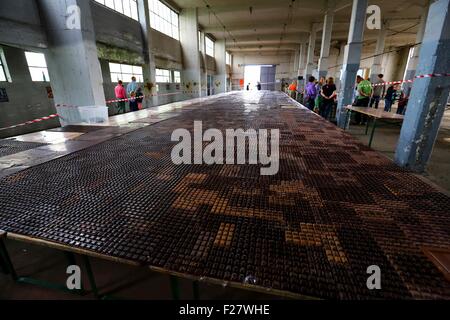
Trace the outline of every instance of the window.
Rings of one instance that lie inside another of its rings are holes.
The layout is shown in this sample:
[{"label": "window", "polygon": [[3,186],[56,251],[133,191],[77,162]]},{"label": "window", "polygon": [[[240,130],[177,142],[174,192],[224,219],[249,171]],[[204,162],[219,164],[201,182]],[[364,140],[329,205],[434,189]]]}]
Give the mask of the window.
[{"label": "window", "polygon": [[137,0],[94,0],[97,2],[109,8],[133,19],[137,21],[138,21],[138,17]]},{"label": "window", "polygon": [[41,81],[46,82],[50,81],[50,79],[44,54],[40,53],[29,52],[25,52],[27,62],[31,76],[33,82],[39,82]]},{"label": "window", "polygon": [[142,83],[143,81],[143,71],[141,66],[135,66],[123,64],[109,63],[110,72],[111,74],[111,78],[112,82],[119,82],[117,81],[121,80],[124,82],[131,82],[131,78],[134,76],[138,82]]},{"label": "window", "polygon": [[231,65],[231,56],[227,51],[226,53],[226,63],[227,65]]},{"label": "window", "polygon": [[206,54],[212,57],[214,57],[214,43],[209,37],[205,37],[206,50]]},{"label": "window", "polygon": [[5,69],[3,65],[2,58],[0,54],[0,82],[6,82],[7,80]]},{"label": "window", "polygon": [[159,83],[170,83],[171,81],[170,76],[170,72],[169,70],[161,69],[156,69],[156,82]]},{"label": "window", "polygon": [[199,31],[198,34],[198,38],[199,50],[200,52],[204,52],[204,48],[202,48],[203,43],[202,36],[202,32]]},{"label": "window", "polygon": [[158,0],[150,0],[150,23],[152,28],[161,32],[179,41],[179,18],[178,14],[160,1]]},{"label": "window", "polygon": [[176,83],[181,83],[181,75],[180,71],[174,71],[173,74],[173,82]]}]

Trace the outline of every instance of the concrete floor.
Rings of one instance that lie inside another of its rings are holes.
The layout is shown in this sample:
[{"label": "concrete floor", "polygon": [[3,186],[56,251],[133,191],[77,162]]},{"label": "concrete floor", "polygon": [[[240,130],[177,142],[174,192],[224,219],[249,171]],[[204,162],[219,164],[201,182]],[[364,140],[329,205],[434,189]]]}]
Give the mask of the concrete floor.
[{"label": "concrete floor", "polygon": [[[444,114],[440,129],[429,164],[423,176],[430,180],[442,188],[450,192],[450,110],[447,110]],[[382,153],[391,159],[394,158],[395,151],[401,128],[398,124],[392,123],[381,123],[377,126],[372,146],[373,149]],[[369,135],[365,135],[365,126],[357,125],[351,125],[349,132],[367,145],[369,140]]]}]

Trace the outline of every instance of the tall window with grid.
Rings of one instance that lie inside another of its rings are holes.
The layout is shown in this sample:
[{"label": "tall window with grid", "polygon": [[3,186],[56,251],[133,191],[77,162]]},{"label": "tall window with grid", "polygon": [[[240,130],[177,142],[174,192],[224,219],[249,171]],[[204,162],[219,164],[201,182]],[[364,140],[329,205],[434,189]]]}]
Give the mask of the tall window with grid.
[{"label": "tall window with grid", "polygon": [[143,70],[141,66],[127,65],[125,64],[109,63],[109,65],[111,77],[112,82],[119,82],[117,81],[121,80],[124,82],[131,82],[131,78],[134,76],[138,82],[142,83],[143,81]]},{"label": "tall window with grid", "polygon": [[170,70],[162,69],[156,69],[156,82],[159,83],[171,83]]},{"label": "tall window with grid", "polygon": [[152,28],[173,38],[179,41],[179,17],[177,13],[171,9],[165,4],[158,0],[149,0],[150,14],[150,24]]},{"label": "tall window with grid", "polygon": [[97,2],[113,10],[133,19],[137,21],[138,21],[138,13],[137,0],[94,0]]}]

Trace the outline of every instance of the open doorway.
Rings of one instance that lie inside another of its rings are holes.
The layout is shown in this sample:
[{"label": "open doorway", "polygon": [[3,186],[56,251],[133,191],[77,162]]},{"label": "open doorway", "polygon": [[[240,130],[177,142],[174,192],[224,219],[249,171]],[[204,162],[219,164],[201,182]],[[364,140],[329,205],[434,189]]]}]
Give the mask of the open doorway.
[{"label": "open doorway", "polygon": [[259,65],[247,65],[249,66],[245,66],[244,74],[244,78],[245,90],[257,90],[256,86],[259,81],[260,83],[261,73],[261,66]]},{"label": "open doorway", "polygon": [[249,89],[250,90],[257,90],[257,84],[260,83],[262,90],[275,90],[275,80],[276,66],[272,65],[246,65],[244,71],[244,78],[245,90]]}]

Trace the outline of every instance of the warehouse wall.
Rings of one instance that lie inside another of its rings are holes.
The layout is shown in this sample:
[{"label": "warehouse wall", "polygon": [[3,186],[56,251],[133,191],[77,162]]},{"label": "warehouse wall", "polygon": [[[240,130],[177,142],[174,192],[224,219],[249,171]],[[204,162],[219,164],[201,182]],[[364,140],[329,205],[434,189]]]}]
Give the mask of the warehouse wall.
[{"label": "warehouse wall", "polygon": [[[51,83],[32,82],[24,55],[25,50],[46,53],[47,41],[45,31],[40,20],[38,8],[35,1],[25,0],[4,1],[0,7],[0,30],[12,30],[8,32],[0,32],[0,45],[4,49],[7,66],[12,77],[12,83],[2,82],[0,88],[6,88],[9,98],[9,102],[0,104],[1,115],[0,120],[0,128],[56,113],[52,99],[47,98],[47,88]],[[109,67],[109,61],[113,62],[137,65],[143,65],[145,61],[143,54],[143,44],[140,24],[134,20],[92,1],[91,6],[95,28],[98,54],[101,66],[105,96],[107,100],[114,99],[114,88],[116,84],[111,82]],[[155,56],[156,67],[174,70],[182,70],[182,59],[180,42],[155,30],[151,30],[153,41],[152,51]],[[0,132],[0,137],[17,135],[59,126],[59,121],[56,119],[14,129]],[[161,97],[157,101],[158,105],[177,101],[183,98],[181,94]],[[178,84],[158,85],[161,93],[172,93],[180,90]],[[208,62],[208,66],[211,71],[215,70],[215,63],[212,57]],[[116,110],[115,106],[111,106],[110,115],[114,114]]]},{"label": "warehouse wall", "polygon": [[[30,74],[27,65],[24,50],[6,46],[1,46],[8,64],[7,66],[11,75],[12,83],[6,82],[0,82],[0,88],[5,88],[10,102],[0,102],[0,127],[5,127],[27,121],[36,118],[49,115],[56,112],[53,101],[53,99],[49,99],[46,87],[51,84],[48,82],[32,82]],[[0,131],[0,138],[10,136],[21,134],[27,132],[42,130],[48,128],[58,126],[60,122],[56,119],[52,119],[47,121],[9,130]]]},{"label": "warehouse wall", "polygon": [[263,55],[252,53],[233,53],[232,77],[232,81],[233,89],[235,90],[239,89],[239,80],[244,79],[244,75],[245,65],[249,65],[256,64],[254,65],[271,64],[276,65],[276,80],[286,79],[290,77],[292,73],[291,66],[291,55],[276,55],[272,54],[268,55]]}]

